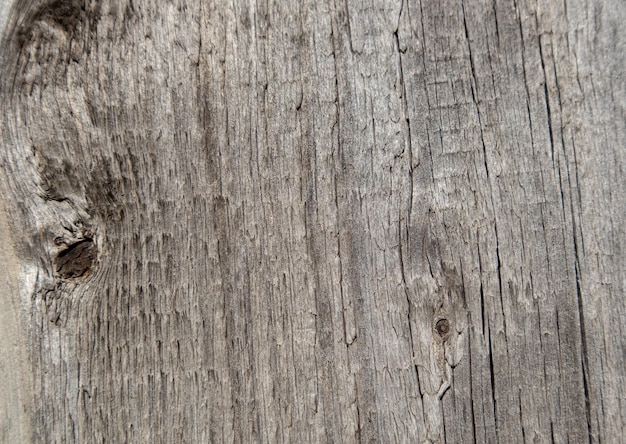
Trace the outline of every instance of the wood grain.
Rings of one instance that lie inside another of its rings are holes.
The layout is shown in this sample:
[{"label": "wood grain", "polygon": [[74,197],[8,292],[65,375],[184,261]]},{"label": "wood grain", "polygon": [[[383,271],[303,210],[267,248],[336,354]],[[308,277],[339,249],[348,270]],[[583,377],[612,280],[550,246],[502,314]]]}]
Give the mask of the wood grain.
[{"label": "wood grain", "polygon": [[[624,325],[626,317],[626,136],[626,6],[617,0],[551,2],[463,0],[225,2],[220,0],[9,0],[11,11],[4,23],[0,50],[1,182],[19,274],[1,296],[15,306],[33,385],[21,419],[7,415],[2,428],[14,429],[19,419],[34,442],[617,442],[626,435]],[[2,347],[3,364],[12,359]]]}]

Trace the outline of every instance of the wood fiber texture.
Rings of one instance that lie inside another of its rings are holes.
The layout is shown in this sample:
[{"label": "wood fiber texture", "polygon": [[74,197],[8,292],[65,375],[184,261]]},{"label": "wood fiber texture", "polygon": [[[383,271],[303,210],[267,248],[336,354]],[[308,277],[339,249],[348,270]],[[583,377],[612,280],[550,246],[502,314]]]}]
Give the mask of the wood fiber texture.
[{"label": "wood fiber texture", "polygon": [[[614,442],[626,437],[626,224],[626,6],[622,0],[409,0],[193,1],[171,0],[12,0],[0,47],[0,177],[12,254],[13,284],[0,291],[3,304],[12,304],[27,370],[5,386],[30,395],[0,417],[0,441],[19,436],[33,442],[450,442]],[[16,399],[10,392],[0,399],[5,409]],[[15,358],[2,346],[3,367]]]}]

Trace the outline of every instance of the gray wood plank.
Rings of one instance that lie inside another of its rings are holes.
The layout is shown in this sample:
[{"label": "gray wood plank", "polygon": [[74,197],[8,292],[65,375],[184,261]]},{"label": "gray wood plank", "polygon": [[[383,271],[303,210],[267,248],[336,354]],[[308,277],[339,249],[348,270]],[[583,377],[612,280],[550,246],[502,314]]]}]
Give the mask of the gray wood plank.
[{"label": "gray wood plank", "polygon": [[[2,251],[2,368],[12,369],[2,401],[2,439],[28,436],[36,442],[617,442],[624,436],[626,276],[625,84],[626,7],[619,1],[518,2],[453,0],[252,2],[154,0],[68,1],[15,0],[1,3],[6,15],[0,49],[0,168],[7,227],[0,230],[8,245]],[[14,358],[16,343],[24,358]]]}]

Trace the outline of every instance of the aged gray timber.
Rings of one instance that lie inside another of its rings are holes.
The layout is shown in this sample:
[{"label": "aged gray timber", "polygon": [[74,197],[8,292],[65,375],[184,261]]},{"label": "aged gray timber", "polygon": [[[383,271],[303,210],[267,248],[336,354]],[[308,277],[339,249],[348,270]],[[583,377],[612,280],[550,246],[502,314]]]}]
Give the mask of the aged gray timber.
[{"label": "aged gray timber", "polygon": [[0,442],[450,442],[620,442],[626,434],[626,6],[623,0],[409,0],[193,1],[171,0],[3,0],[1,9],[0,88],[1,125],[0,298]]}]

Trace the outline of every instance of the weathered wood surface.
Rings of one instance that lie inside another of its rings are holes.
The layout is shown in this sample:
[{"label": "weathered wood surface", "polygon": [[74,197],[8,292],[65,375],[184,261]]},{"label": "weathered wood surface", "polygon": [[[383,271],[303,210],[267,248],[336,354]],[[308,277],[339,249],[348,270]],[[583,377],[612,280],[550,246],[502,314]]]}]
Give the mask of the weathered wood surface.
[{"label": "weathered wood surface", "polygon": [[0,440],[48,442],[620,442],[625,435],[626,212],[626,8],[622,0],[515,1],[411,0],[284,1],[280,2],[145,0],[8,0],[3,30],[0,75],[2,197],[6,212],[1,227],[2,362],[7,375],[0,396]]}]

